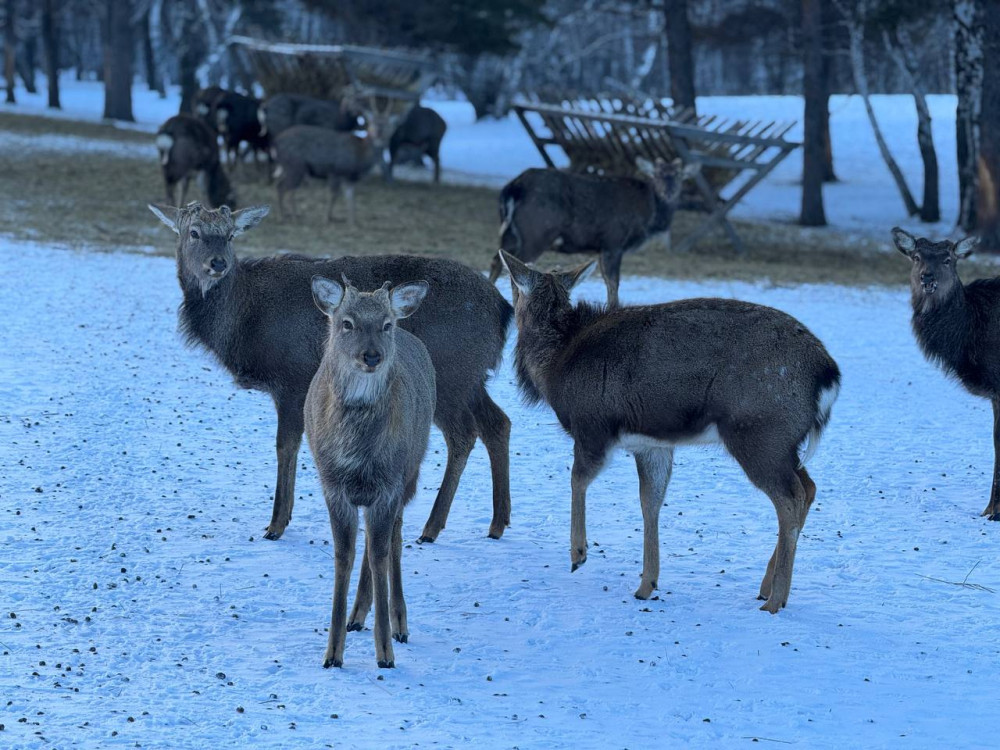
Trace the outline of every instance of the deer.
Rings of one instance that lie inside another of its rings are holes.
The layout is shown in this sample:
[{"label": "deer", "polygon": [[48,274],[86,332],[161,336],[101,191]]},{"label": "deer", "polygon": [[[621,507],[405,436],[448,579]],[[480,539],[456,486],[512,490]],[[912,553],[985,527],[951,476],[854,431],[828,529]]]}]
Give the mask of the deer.
[{"label": "deer", "polygon": [[[195,175],[203,177],[207,201],[215,208],[224,204],[232,205],[236,204],[236,195],[220,162],[216,134],[201,120],[191,115],[181,114],[169,118],[158,130],[155,139],[165,186],[167,203],[179,206],[185,203],[191,179]],[[176,203],[176,184],[182,182],[180,203]]]},{"label": "deer", "polygon": [[910,281],[912,311],[911,325],[918,345],[926,358],[960,383],[971,394],[991,400],[994,419],[994,472],[989,502],[981,515],[992,521],[1000,521],[1000,278],[983,279],[964,284],[958,276],[958,261],[968,258],[978,246],[979,237],[967,237],[957,242],[946,240],[935,242],[927,238],[915,236],[896,226],[891,231],[895,248],[912,262]]},{"label": "deer", "polygon": [[299,94],[279,93],[265,99],[258,110],[261,129],[261,135],[268,135],[273,139],[289,128],[295,125],[309,125],[347,132],[354,130],[359,126],[358,112],[353,108],[353,100],[346,96],[347,101],[326,100]]},{"label": "deer", "polygon": [[443,434],[448,454],[444,475],[432,509],[418,542],[433,543],[444,528],[460,479],[477,437],[483,441],[490,459],[493,489],[493,516],[489,529],[490,538],[499,539],[510,522],[509,450],[510,420],[488,395],[485,382],[500,363],[513,308],[482,275],[455,261],[406,255],[390,255],[320,259],[294,255],[237,258],[232,241],[255,226],[269,213],[268,205],[232,211],[225,206],[212,211],[195,202],[181,208],[150,205],[150,210],[177,235],[177,274],[182,293],[178,324],[187,344],[209,351],[233,376],[237,387],[259,390],[271,396],[277,413],[277,472],[272,515],[263,537],[278,540],[289,524],[293,510],[297,460],[304,428],[303,409],[310,382],[320,363],[328,331],[327,319],[312,302],[311,279],[316,274],[338,279],[345,273],[360,290],[375,290],[387,280],[396,283],[417,279],[427,280],[433,289],[416,314],[401,321],[401,327],[418,337],[428,349],[435,369],[437,393],[434,421]]},{"label": "deer", "polygon": [[[401,571],[403,508],[416,493],[420,466],[426,452],[435,406],[435,371],[429,353],[417,337],[398,327],[398,322],[414,314],[430,288],[423,280],[390,286],[390,281],[374,292],[358,292],[345,275],[343,284],[316,274],[311,282],[315,304],[330,321],[324,355],[307,392],[304,415],[309,444],[318,470],[330,519],[335,551],[335,579],[330,631],[323,666],[343,667],[346,631],[361,628],[373,594],[375,607],[374,634],[377,667],[394,668],[393,639],[405,644],[409,637]],[[348,625],[347,596],[355,555],[359,508],[364,508],[366,542],[354,613]]]},{"label": "deer", "polygon": [[778,538],[759,590],[763,610],[776,614],[788,601],[797,542],[817,488],[805,467],[817,447],[840,389],[840,370],[821,342],[796,319],[775,309],[737,300],[706,298],[637,307],[605,308],[586,303],[570,304],[570,290],[593,269],[593,261],[566,273],[540,273],[501,249],[500,256],[511,278],[518,335],[514,367],[522,395],[528,403],[547,402],[575,444],[571,477],[571,570],[576,570],[587,561],[585,513],[587,489],[615,448],[634,452],[644,529],[642,576],[634,597],[647,600],[657,587],[659,572],[658,517],[672,472],[674,448],[679,445],[720,443],[741,467],[751,482],[770,498],[778,516]]},{"label": "deer", "polygon": [[[680,198],[683,181],[695,175],[701,166],[696,163],[685,166],[679,158],[669,163],[659,158],[653,164],[641,158],[636,161],[640,176],[630,177],[570,173],[552,169],[528,169],[504,186],[500,194],[500,248],[525,263],[534,263],[548,248],[563,253],[597,253],[607,290],[607,302],[610,307],[617,307],[620,267],[624,255],[640,246],[654,234],[668,232]],[[495,256],[490,271],[490,282],[496,282],[502,271],[500,256]]]},{"label": "deer", "polygon": [[235,170],[240,143],[247,143],[249,149],[253,149],[255,160],[259,152],[267,154],[269,150],[269,142],[267,136],[261,134],[261,125],[258,118],[259,103],[257,99],[234,92],[225,92],[216,99],[214,107],[215,128],[224,143],[228,162]]},{"label": "deer", "polygon": [[440,183],[440,145],[447,128],[444,119],[432,109],[418,105],[410,109],[406,117],[393,132],[388,144],[389,161],[384,163],[384,176],[387,181],[391,181],[394,166],[401,157],[401,152],[421,163],[425,154],[432,159],[434,166],[434,183]]}]

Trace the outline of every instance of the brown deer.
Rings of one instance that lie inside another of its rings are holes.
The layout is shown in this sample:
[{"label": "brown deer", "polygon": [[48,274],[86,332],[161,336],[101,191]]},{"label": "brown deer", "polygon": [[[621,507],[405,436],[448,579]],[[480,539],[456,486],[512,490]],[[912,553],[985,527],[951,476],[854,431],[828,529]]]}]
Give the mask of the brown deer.
[{"label": "brown deer", "polygon": [[569,273],[541,274],[501,250],[502,261],[510,273],[518,331],[515,366],[520,387],[527,401],[548,403],[575,444],[571,479],[571,562],[573,571],[587,561],[585,515],[586,491],[616,446],[635,452],[644,529],[642,579],[635,598],[647,599],[656,588],[659,574],[658,518],[672,471],[674,447],[687,444],[721,443],[740,465],[750,480],[770,498],[778,515],[778,539],[759,590],[764,610],[775,613],[787,604],[798,538],[817,489],[804,466],[816,448],[839,391],[840,371],[820,341],[795,319],[775,309],[729,299],[690,299],[666,304],[605,310],[585,303],[571,306],[569,291],[593,266],[593,261]]},{"label": "brown deer", "polygon": [[[426,451],[435,405],[435,372],[429,353],[419,339],[396,325],[415,312],[430,288],[423,280],[390,287],[387,281],[377,292],[358,292],[345,277],[345,286],[319,275],[312,278],[312,293],[317,306],[330,320],[324,356],[309,388],[304,411],[306,431],[319,474],[329,512],[335,552],[335,581],[332,616],[324,667],[342,667],[347,629],[360,629],[374,593],[375,614],[374,633],[377,665],[381,668],[395,667],[391,638],[407,643],[408,631],[401,570],[403,508],[416,493],[420,465]],[[354,613],[348,626],[347,595],[355,554],[359,507],[364,509],[366,546]]]},{"label": "brown deer", "polygon": [[971,393],[991,400],[994,418],[994,471],[989,503],[981,514],[992,521],[1000,521],[1000,278],[982,279],[964,285],[957,273],[958,261],[971,256],[979,242],[977,237],[968,237],[957,243],[945,240],[939,242],[916,237],[898,227],[892,230],[894,244],[899,251],[912,261],[911,281],[912,325],[918,344],[926,357],[956,379]]},{"label": "brown deer", "polygon": [[[500,246],[504,251],[525,263],[533,263],[549,248],[564,253],[597,253],[607,289],[608,306],[617,307],[620,269],[623,256],[641,245],[653,234],[669,231],[680,196],[683,181],[697,173],[700,164],[684,166],[679,158],[669,163],[658,158],[653,165],[641,158],[637,163],[641,175],[636,177],[619,177],[572,173],[551,169],[529,169],[507,184],[500,193]],[[490,280],[495,282],[503,268],[498,255],[491,266]]]},{"label": "brown deer", "polygon": [[[195,175],[204,176],[206,199],[211,206],[236,205],[236,195],[220,162],[216,134],[203,122],[193,115],[181,114],[168,119],[158,130],[155,140],[159,153],[167,200],[172,205],[184,205],[191,180]],[[180,203],[176,203],[176,184],[182,182]]]}]

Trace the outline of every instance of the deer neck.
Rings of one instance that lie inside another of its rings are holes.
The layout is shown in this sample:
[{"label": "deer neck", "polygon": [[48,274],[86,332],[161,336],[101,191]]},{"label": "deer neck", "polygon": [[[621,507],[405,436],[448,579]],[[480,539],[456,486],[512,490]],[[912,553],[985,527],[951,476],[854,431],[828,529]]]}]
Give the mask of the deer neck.
[{"label": "deer neck", "polygon": [[652,219],[650,228],[654,232],[664,231],[670,227],[679,197],[670,198],[662,191],[652,184],[651,189],[653,202]]},{"label": "deer neck", "polygon": [[547,314],[533,313],[530,309],[522,312],[518,319],[519,334],[515,354],[515,371],[518,382],[525,399],[530,403],[537,403],[543,400],[550,404],[552,394],[559,381],[561,355],[574,337],[584,326],[581,316],[582,305],[576,309],[567,304]]},{"label": "deer neck", "polygon": [[234,346],[237,313],[235,301],[238,297],[243,280],[241,261],[236,260],[226,275],[210,287],[204,288],[200,282],[185,270],[178,254],[178,277],[184,299],[179,310],[179,321],[181,330],[189,344],[198,344],[212,351],[228,366],[227,354]]},{"label": "deer neck", "polygon": [[922,295],[914,294],[912,301],[914,313],[912,320],[913,329],[919,344],[925,355],[952,370],[957,370],[963,359],[967,339],[971,332],[972,316],[965,288],[958,280],[952,292],[943,299],[932,302]]}]

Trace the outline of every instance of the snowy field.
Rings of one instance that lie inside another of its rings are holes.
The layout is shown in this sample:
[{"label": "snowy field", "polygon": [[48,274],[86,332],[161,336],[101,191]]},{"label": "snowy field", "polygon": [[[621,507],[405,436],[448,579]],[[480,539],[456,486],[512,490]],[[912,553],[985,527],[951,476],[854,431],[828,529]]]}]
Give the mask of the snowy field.
[{"label": "snowy field", "polygon": [[[1000,525],[983,520],[992,469],[990,406],[966,394],[923,361],[909,333],[907,293],[816,286],[794,288],[626,279],[621,292],[626,304],[698,295],[732,296],[773,305],[797,316],[823,339],[843,370],[843,390],[825,439],[809,468],[820,489],[800,544],[789,607],[775,617],[758,611],[755,597],[777,530],[772,507],[718,448],[681,449],[661,522],[662,568],[659,597],[644,603],[631,598],[641,567],[641,519],[634,466],[623,453],[589,491],[590,562],[571,575],[568,558],[570,445],[547,408],[524,408],[511,381],[510,351],[490,390],[512,419],[513,525],[499,542],[484,538],[491,514],[488,463],[481,445],[470,459],[447,527],[435,545],[406,544],[404,558],[411,641],[396,647],[397,670],[376,669],[371,631],[349,634],[344,670],[321,669],[334,575],[328,521],[311,461],[303,451],[295,516],[282,541],[261,540],[272,502],[274,413],[266,396],[239,390],[206,354],[184,348],[176,331],[177,284],[170,259],[110,253],[90,254],[6,242],[0,250],[0,546],[0,747],[356,747],[756,747],[777,743],[810,748],[995,747],[994,715],[1000,656],[994,629],[1000,613]],[[418,537],[443,470],[444,444],[435,429],[417,496],[407,510],[404,539]],[[603,300],[602,283],[583,284],[581,296]]]},{"label": "snowy field", "polygon": [[[942,222],[930,226],[908,217],[892,178],[879,154],[861,99],[856,96],[835,96],[830,99],[831,131],[836,172],[841,181],[824,186],[827,221],[838,230],[887,240],[887,230],[897,224],[935,237],[951,234],[957,219],[958,199],[955,142],[955,96],[939,95],[928,97],[939,164]],[[498,187],[528,167],[545,165],[516,117],[475,122],[472,106],[465,102],[436,100],[424,102],[440,112],[449,125],[441,153],[445,180]],[[800,211],[802,156],[798,148],[734,209],[733,215],[742,219],[796,221]],[[916,199],[921,201],[923,170],[916,138],[916,111],[911,97],[900,95],[872,96],[874,108],[891,147]],[[800,96],[749,96],[745,97],[699,97],[699,111],[735,119],[799,121],[786,137],[801,142],[803,105]],[[64,111],[54,116],[98,121],[103,111],[103,84],[93,81],[77,82],[68,76],[63,79],[62,99]],[[126,126],[152,131],[178,110],[179,95],[175,88],[164,100],[140,84],[133,89],[136,124]],[[18,104],[2,111],[48,115],[43,78],[37,95],[29,95],[22,89],[17,90]],[[43,138],[37,147],[73,149],[72,143],[54,144]],[[23,146],[5,142],[6,136],[0,131],[0,150]],[[416,171],[403,169],[400,173],[403,177]]]}]

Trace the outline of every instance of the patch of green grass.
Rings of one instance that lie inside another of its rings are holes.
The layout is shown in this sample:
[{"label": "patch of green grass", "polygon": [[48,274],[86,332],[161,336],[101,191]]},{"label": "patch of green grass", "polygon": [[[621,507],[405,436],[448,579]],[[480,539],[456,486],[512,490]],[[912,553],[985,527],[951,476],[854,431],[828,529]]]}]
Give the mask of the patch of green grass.
[{"label": "patch of green grass", "polygon": [[[0,174],[0,231],[17,238],[96,249],[147,249],[166,255],[174,253],[174,236],[145,208],[148,202],[164,202],[163,185],[151,134],[115,128],[109,125],[0,113],[0,129],[31,136],[58,135],[94,139],[106,143],[149,144],[149,159],[136,158],[134,146],[124,155],[98,151],[59,152],[42,148],[8,149]],[[239,252],[253,254],[292,251],[307,254],[364,254],[410,252],[454,258],[478,269],[487,270],[497,246],[498,214],[496,189],[400,182],[386,184],[374,175],[360,182],[355,194],[359,223],[353,230],[343,221],[330,223],[325,220],[328,192],[324,183],[313,181],[297,192],[301,222],[282,221],[277,210],[275,189],[266,183],[264,172],[247,165],[234,178],[241,204],[273,203],[272,214],[257,228],[239,240]],[[832,283],[851,285],[903,285],[908,283],[909,264],[896,253],[884,251],[875,240],[848,238],[832,230],[803,229],[792,224],[735,222],[747,250],[737,255],[720,229],[686,253],[671,252],[655,241],[624,259],[623,274],[689,279],[769,280],[777,284]],[[679,212],[671,232],[678,242],[703,219],[701,214]],[[968,278],[997,275],[995,265],[966,260],[962,274]],[[548,253],[538,265],[573,265],[587,258]],[[339,203],[334,216],[346,219],[346,206]],[[188,200],[202,198],[193,182]]]}]

